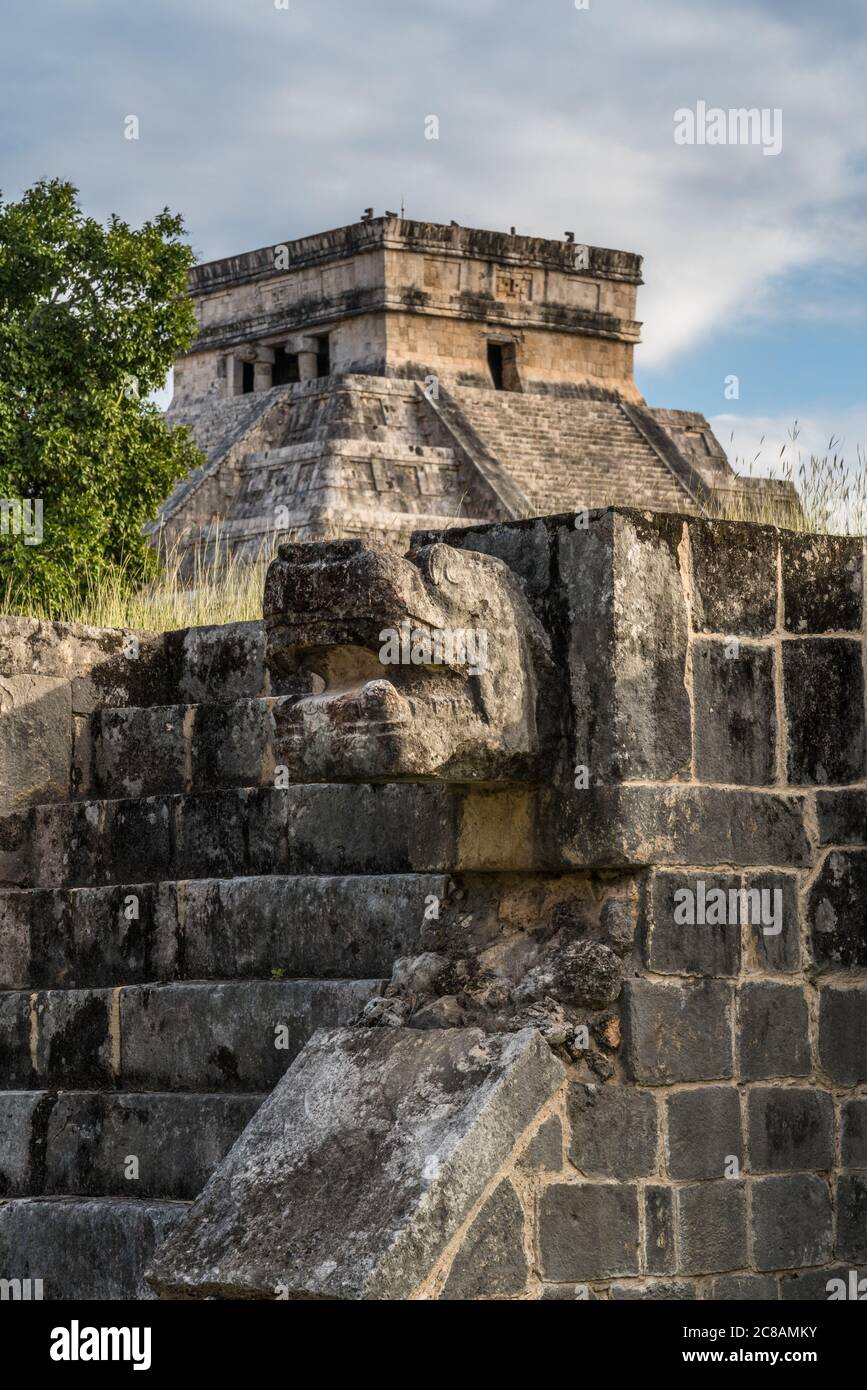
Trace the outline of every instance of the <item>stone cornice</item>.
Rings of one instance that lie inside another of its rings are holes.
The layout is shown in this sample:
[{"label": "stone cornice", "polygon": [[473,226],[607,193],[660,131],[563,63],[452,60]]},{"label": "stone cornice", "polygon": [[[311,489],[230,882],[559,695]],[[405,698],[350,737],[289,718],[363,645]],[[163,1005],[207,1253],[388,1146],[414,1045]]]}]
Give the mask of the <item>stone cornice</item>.
[{"label": "stone cornice", "polygon": [[579,334],[629,343],[638,343],[641,325],[639,321],[621,319],[614,315],[560,305],[514,306],[504,301],[481,301],[477,296],[464,308],[429,302],[417,293],[405,296],[383,293],[380,288],[315,302],[308,300],[269,313],[207,326],[198,333],[190,351],[199,352],[231,347],[273,335],[290,334],[302,328],[310,332],[363,314],[402,313],[460,320],[477,324],[481,333],[486,326],[516,331],[538,330]]},{"label": "stone cornice", "polygon": [[[193,297],[244,284],[273,278],[382,249],[451,256],[460,259],[481,259],[503,264],[553,269],[583,277],[608,279],[641,285],[642,256],[608,248],[588,247],[587,266],[578,270],[575,266],[576,243],[404,219],[381,217],[298,239],[273,244],[239,255],[203,263],[190,270],[189,290]],[[275,247],[284,247],[285,268],[275,268]]]}]

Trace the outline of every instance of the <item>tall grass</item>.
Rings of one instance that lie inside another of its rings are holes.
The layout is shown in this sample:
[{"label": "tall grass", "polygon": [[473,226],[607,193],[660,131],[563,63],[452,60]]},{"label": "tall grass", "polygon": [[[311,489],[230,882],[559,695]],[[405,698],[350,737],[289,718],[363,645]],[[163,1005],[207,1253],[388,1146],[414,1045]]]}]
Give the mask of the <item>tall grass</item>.
[{"label": "tall grass", "polygon": [[[759,522],[809,532],[855,536],[867,536],[867,456],[861,446],[856,447],[854,461],[847,461],[840,449],[840,441],[833,436],[829,441],[826,454],[821,455],[811,452],[807,458],[800,449],[800,426],[795,420],[776,459],[769,462],[763,459],[764,439],[751,459],[734,458],[735,472],[750,484],[769,474],[768,487],[756,489],[756,495],[751,495],[752,487],[726,501],[719,510],[724,519]],[[773,489],[774,481],[794,485],[801,509],[794,508],[782,493]]]},{"label": "tall grass", "polygon": [[[261,618],[265,572],[276,550],[276,543],[260,551],[252,562],[223,547],[216,533],[213,546],[225,556],[218,567],[208,562],[199,550],[188,553],[178,542],[166,548],[158,577],[143,587],[133,585],[123,564],[109,567],[85,577],[77,599],[51,612],[20,584],[0,592],[0,612],[107,627],[161,631]],[[796,421],[776,461],[762,461],[763,443],[750,460],[735,458],[735,472],[749,484],[744,491],[723,499],[713,513],[725,519],[750,521],[813,532],[847,535],[867,535],[867,457],[859,446],[854,464],[846,462],[835,439],[831,438],[826,455],[803,457],[798,443],[800,431]],[[772,486],[776,481],[795,485],[800,506],[793,506],[791,493]],[[770,487],[757,487],[760,469],[771,472]]]},{"label": "tall grass", "polygon": [[261,618],[265,573],[277,546],[261,550],[253,561],[242,561],[230,550],[219,567],[207,563],[199,550],[189,555],[179,544],[172,544],[165,553],[158,577],[143,586],[132,586],[125,565],[117,564],[85,577],[77,599],[50,612],[19,583],[14,590],[9,583],[0,598],[0,612],[104,627],[159,631]]}]

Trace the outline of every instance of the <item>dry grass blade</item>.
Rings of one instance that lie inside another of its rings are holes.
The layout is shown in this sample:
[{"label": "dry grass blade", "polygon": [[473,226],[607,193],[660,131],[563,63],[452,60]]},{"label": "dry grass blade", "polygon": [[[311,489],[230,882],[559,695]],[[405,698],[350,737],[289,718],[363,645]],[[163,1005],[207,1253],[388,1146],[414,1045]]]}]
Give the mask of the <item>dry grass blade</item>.
[{"label": "dry grass blade", "polygon": [[[239,558],[236,552],[228,551],[219,567],[209,564],[197,549],[191,563],[182,546],[175,544],[166,553],[158,576],[144,587],[131,586],[124,565],[109,566],[86,580],[78,600],[50,612],[20,585],[13,591],[9,585],[2,597],[2,613],[109,627],[161,631],[261,618],[265,571],[277,547],[264,548],[253,560]],[[217,536],[214,550],[222,550]]]}]

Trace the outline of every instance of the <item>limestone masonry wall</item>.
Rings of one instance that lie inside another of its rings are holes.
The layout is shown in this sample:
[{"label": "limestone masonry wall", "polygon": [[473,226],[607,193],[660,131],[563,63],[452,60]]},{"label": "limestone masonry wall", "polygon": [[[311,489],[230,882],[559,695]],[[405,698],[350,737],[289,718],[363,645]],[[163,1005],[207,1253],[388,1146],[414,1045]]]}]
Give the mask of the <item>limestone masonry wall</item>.
[{"label": "limestone masonry wall", "polygon": [[[864,737],[863,543],[690,522],[661,564],[649,565],[642,525],[625,524],[623,560],[639,567],[624,577],[621,683],[625,718],[619,722],[617,656],[603,723],[598,658],[611,630],[599,632],[589,653],[587,623],[575,634],[589,699],[580,746],[591,769],[632,779],[675,777],[678,790],[715,783],[722,798],[752,786],[798,789],[787,805],[797,816],[781,843],[766,834],[747,848],[728,842],[713,865],[714,801],[706,799],[700,863],[671,863],[694,837],[673,821],[664,869],[654,868],[637,883],[636,948],[622,994],[624,1083],[616,1087],[578,1075],[541,1112],[528,1145],[492,1180],[490,1192],[438,1273],[445,1295],[639,1298],[827,1298],[836,1279],[867,1261],[867,1095],[867,925],[867,809]],[[779,891],[779,919],[765,928],[745,921],[678,925],[674,894],[744,887]],[[644,717],[653,699],[663,745],[652,746]],[[503,554],[508,542],[489,532],[465,540]],[[643,650],[653,620],[640,614],[649,597],[657,609],[657,641]],[[604,589],[583,595],[585,619],[599,614]],[[656,671],[656,690],[647,681],[647,659]]]},{"label": "limestone masonry wall", "polygon": [[[834,1299],[867,1273],[867,795],[864,542],[616,508],[417,534],[407,556],[355,541],[283,546],[267,577],[263,622],[153,636],[5,620],[0,637],[5,794],[0,939],[0,1277],[46,1277],[49,1297],[217,1297],[383,1299]],[[458,652],[436,662],[417,633],[485,633],[485,658],[473,672]],[[383,634],[409,617],[417,632],[416,658],[382,660]],[[130,1153],[141,1163],[136,1187],[122,1173]]]},{"label": "limestone masonry wall", "polygon": [[641,326],[635,316],[642,261],[636,254],[577,244],[570,232],[562,242],[386,216],[197,266],[188,279],[199,328],[190,350],[176,362],[168,424],[189,427],[208,462],[176,486],[151,531],[156,545],[182,545],[190,569],[196,556],[219,565],[227,553],[246,562],[270,556],[278,543],[355,537],[405,550],[413,529],[526,518],[570,507],[645,506],[660,511],[789,519],[801,513],[792,483],[736,476],[706,420],[695,413],[648,408],[633,378],[633,357]]},{"label": "limestone masonry wall", "polygon": [[315,375],[316,337],[329,338],[330,371],[421,377],[432,369],[450,381],[490,386],[487,352],[488,340],[520,344],[524,385],[588,380],[639,397],[632,383],[632,354],[640,329],[635,317],[641,258],[627,253],[458,227],[386,217],[196,267],[189,280],[200,328],[192,350],[176,365],[174,411],[198,401],[232,396],[242,389],[237,377],[242,361],[254,363],[263,382],[270,386],[275,347],[312,356],[301,364],[302,376]]}]

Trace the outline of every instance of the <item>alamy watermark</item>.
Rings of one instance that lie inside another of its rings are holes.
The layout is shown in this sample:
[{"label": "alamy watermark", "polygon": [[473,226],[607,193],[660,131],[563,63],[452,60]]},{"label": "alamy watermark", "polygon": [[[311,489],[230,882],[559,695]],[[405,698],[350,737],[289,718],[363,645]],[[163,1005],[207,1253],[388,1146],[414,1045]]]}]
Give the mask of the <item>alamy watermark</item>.
[{"label": "alamy watermark", "polygon": [[680,888],[674,892],[674,925],[722,925],[746,923],[755,927],[761,927],[764,936],[778,936],[782,929],[782,889],[732,888],[707,887],[706,881],[699,879],[695,888]]},{"label": "alamy watermark", "polygon": [[838,1277],[834,1277],[828,1280],[825,1285],[829,1301],[849,1300],[854,1301],[867,1301],[867,1278],[860,1278],[857,1270],[848,1270],[848,1280]]},{"label": "alamy watermark", "polygon": [[15,498],[12,499],[0,499],[0,537],[12,536],[23,536],[25,545],[37,545],[43,541],[43,499]]},{"label": "alamy watermark", "polygon": [[481,629],[437,629],[413,628],[409,619],[403,619],[398,629],[385,627],[379,634],[380,647],[379,660],[384,665],[435,665],[466,666],[469,675],[480,675],[488,670],[488,632]]},{"label": "alamy watermark", "polygon": [[764,156],[776,156],[782,151],[782,108],[729,108],[709,107],[705,101],[699,100],[694,108],[680,108],[674,112],[674,142],[679,145],[760,145]]},{"label": "alamy watermark", "polygon": [[32,1279],[28,1277],[23,1279],[17,1278],[8,1279],[0,1277],[0,1301],[41,1301],[44,1296],[44,1281],[40,1278]]},{"label": "alamy watermark", "polygon": [[152,1331],[151,1327],[108,1326],[82,1326],[77,1319],[72,1319],[69,1326],[58,1325],[51,1331],[50,1360],[57,1362],[131,1362],[134,1371],[147,1370],[151,1367],[151,1351]]}]

